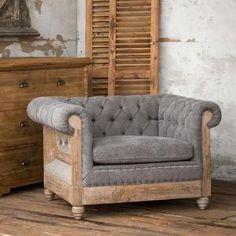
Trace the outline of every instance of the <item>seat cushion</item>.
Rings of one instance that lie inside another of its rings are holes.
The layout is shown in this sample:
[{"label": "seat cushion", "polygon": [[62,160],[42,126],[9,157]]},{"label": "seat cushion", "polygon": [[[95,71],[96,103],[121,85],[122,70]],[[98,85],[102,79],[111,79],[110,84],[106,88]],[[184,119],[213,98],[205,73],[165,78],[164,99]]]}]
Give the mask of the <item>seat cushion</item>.
[{"label": "seat cushion", "polygon": [[111,137],[98,138],[94,139],[93,153],[93,157],[94,163],[99,164],[137,164],[148,163],[171,162],[182,161],[191,159],[193,156],[193,149],[191,145],[187,142],[175,139],[162,137],[144,136],[109,136]]}]

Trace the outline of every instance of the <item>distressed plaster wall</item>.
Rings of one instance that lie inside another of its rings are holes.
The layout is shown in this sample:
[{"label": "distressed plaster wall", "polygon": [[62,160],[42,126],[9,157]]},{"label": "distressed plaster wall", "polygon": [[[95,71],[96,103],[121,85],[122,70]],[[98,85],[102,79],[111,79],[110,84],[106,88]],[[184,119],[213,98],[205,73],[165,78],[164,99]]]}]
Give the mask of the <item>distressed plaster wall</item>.
[{"label": "distressed plaster wall", "polygon": [[160,74],[161,92],[173,93],[202,99],[206,99],[214,101],[220,105],[223,115],[222,123],[212,131],[213,178],[231,180],[236,180],[236,78],[235,80],[236,71],[236,0],[230,0],[225,1],[219,0],[163,0],[161,8],[161,43],[160,47],[161,69]]},{"label": "distressed plaster wall", "polygon": [[[236,0],[229,0],[225,1],[221,0],[161,0],[160,59],[160,84],[162,93],[170,93],[202,99],[206,99],[214,101],[220,105],[223,113],[223,119],[221,125],[212,130],[213,177],[217,179],[232,180],[236,180],[236,78],[235,80],[236,71]],[[78,37],[79,41],[78,46],[78,55],[84,55],[84,31],[83,29],[85,21],[84,12],[84,0],[78,0],[80,12],[78,22]]]},{"label": "distressed plaster wall", "polygon": [[8,37],[0,38],[0,57],[12,57],[49,56],[76,56],[77,52],[76,53],[77,42],[76,38],[77,28],[77,0],[27,0],[27,4],[29,8],[32,22],[32,27],[36,29],[41,34],[40,37],[20,38],[6,38]]}]

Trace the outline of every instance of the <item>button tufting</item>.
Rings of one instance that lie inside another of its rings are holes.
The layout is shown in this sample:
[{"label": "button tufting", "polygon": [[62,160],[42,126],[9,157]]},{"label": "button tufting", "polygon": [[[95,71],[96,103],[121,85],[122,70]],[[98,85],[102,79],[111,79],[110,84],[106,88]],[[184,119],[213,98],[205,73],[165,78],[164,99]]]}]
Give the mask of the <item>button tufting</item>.
[{"label": "button tufting", "polygon": [[103,132],[103,136],[106,136],[106,132]]},{"label": "button tufting", "polygon": [[125,131],[122,131],[122,135],[125,135]]},{"label": "button tufting", "polygon": [[128,119],[131,121],[134,119],[131,117]]},{"label": "button tufting", "polygon": [[109,120],[112,122],[114,122],[115,119],[113,117]]},{"label": "button tufting", "polygon": [[143,131],[140,131],[140,135],[143,135]]},{"label": "button tufting", "polygon": [[93,117],[92,120],[92,122],[95,122],[96,121]]},{"label": "button tufting", "polygon": [[102,106],[99,108],[103,110],[105,108]]}]

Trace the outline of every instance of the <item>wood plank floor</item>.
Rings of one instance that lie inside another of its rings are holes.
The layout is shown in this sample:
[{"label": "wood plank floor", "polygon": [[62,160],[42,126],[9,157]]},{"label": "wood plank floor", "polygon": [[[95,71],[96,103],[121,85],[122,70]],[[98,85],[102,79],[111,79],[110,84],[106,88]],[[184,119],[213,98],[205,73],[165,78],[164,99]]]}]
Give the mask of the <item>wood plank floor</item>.
[{"label": "wood plank floor", "polygon": [[46,236],[101,235],[162,235],[172,235],[209,236],[213,235],[232,236],[236,235],[236,183],[214,182],[213,193],[210,208],[204,212],[199,210],[194,199],[149,202],[129,204],[123,204],[92,206],[86,207],[86,211],[85,220],[80,222],[73,219],[71,213],[71,207],[64,201],[59,198],[51,202],[47,201],[43,194],[43,189],[41,185],[32,186],[15,190],[9,195],[0,198],[0,236],[8,236],[12,235],[17,236]]}]

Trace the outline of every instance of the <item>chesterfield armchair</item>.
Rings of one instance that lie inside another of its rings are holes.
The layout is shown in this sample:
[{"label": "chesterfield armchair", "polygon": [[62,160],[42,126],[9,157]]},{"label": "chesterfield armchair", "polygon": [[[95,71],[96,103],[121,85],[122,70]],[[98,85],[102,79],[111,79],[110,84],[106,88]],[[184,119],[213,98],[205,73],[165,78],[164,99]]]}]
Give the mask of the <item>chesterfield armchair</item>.
[{"label": "chesterfield armchair", "polygon": [[71,98],[57,97],[43,97],[34,99],[28,106],[28,115],[34,121],[44,125],[44,176],[45,194],[51,201],[56,194],[72,204],[72,213],[76,219],[81,219],[86,205],[159,200],[185,198],[196,198],[200,209],[204,209],[208,206],[211,190],[210,128],[217,126],[221,119],[221,110],[215,103],[165,94],[156,96],[131,96],[97,97],[86,98],[80,97]]}]

